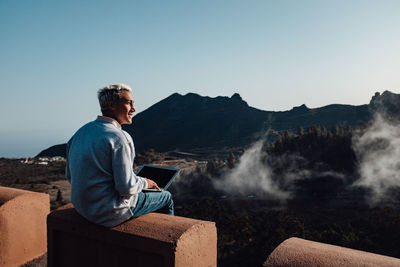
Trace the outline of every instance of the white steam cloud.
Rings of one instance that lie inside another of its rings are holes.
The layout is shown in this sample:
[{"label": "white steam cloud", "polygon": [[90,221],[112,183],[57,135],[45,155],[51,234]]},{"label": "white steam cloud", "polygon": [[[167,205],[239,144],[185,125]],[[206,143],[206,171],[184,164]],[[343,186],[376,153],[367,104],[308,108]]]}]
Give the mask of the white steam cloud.
[{"label": "white steam cloud", "polygon": [[[263,149],[263,140],[257,142],[247,149],[232,169],[226,169],[221,178],[212,181],[216,189],[235,195],[245,195],[254,194],[258,197],[268,198],[283,201],[293,198],[296,190],[296,180],[315,179],[325,177],[330,177],[346,181],[346,175],[332,171],[324,171],[317,168],[312,170],[307,169],[307,160],[296,154],[286,154],[279,156],[269,156]],[[369,127],[353,138],[352,145],[358,159],[360,177],[351,186],[368,188],[367,200],[371,205],[375,205],[382,201],[392,200],[392,189],[400,189],[400,125],[391,123],[378,114]],[[278,174],[273,172],[271,165],[283,171]]]},{"label": "white steam cloud", "polygon": [[364,187],[370,189],[372,193],[368,200],[370,204],[374,205],[381,201],[390,199],[390,189],[400,188],[400,126],[391,123],[384,119],[381,115],[377,115],[373,122],[364,133],[353,140],[353,146],[359,160],[360,179],[355,182],[354,185]]},{"label": "white steam cloud", "polygon": [[267,155],[263,150],[263,141],[258,141],[247,150],[243,154],[238,162],[233,169],[227,170],[221,178],[214,181],[214,184],[216,188],[230,193],[235,192],[239,194],[247,194],[266,195],[271,198],[279,200],[286,200],[290,195],[289,193],[281,189],[277,183],[272,178],[272,170],[264,161]]},{"label": "white steam cloud", "polygon": [[[340,179],[344,179],[346,175],[331,171],[323,171],[309,170],[301,166],[306,166],[307,160],[299,155],[295,154],[286,154],[279,156],[269,156],[263,149],[263,141],[258,141],[245,151],[233,169],[227,169],[220,179],[213,180],[215,188],[231,194],[240,194],[244,195],[255,194],[256,196],[278,200],[282,202],[294,197],[295,184],[296,180],[315,179],[326,177],[330,177]],[[272,168],[269,162],[280,169],[284,170],[279,174],[273,174]]]}]

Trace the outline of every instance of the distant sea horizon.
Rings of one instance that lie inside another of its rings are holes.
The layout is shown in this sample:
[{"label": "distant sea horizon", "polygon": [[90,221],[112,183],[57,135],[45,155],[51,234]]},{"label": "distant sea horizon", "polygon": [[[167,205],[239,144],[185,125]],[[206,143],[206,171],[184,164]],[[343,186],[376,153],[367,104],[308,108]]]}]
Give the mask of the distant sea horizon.
[{"label": "distant sea horizon", "polygon": [[[68,139],[60,140],[61,138],[54,137],[44,138],[46,137],[38,138],[24,138],[22,137],[17,139],[8,137],[7,139],[0,135],[0,158],[32,158],[39,154],[43,150],[48,148],[54,145],[65,143],[69,140]],[[21,136],[25,134],[29,135],[29,133],[20,133]]]}]

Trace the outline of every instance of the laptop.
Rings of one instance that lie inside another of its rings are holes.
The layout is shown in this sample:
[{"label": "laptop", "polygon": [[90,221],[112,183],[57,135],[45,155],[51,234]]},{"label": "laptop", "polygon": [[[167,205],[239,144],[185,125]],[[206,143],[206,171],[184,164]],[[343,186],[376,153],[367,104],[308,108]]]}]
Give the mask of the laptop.
[{"label": "laptop", "polygon": [[136,175],[144,178],[148,178],[152,180],[157,183],[161,190],[155,189],[144,189],[141,191],[146,192],[161,192],[162,190],[166,190],[170,185],[175,177],[179,174],[180,170],[181,169],[178,169],[167,167],[158,166],[154,165],[144,164],[139,170],[136,174]]}]

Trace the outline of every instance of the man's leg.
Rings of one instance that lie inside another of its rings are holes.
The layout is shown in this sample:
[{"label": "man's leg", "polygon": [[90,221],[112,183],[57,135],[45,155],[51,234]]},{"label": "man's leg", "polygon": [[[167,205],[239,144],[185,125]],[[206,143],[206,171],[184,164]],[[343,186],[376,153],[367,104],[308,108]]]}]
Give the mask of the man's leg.
[{"label": "man's leg", "polygon": [[174,206],[171,194],[167,191],[160,192],[140,192],[138,195],[138,200],[135,208],[132,209],[133,216],[135,217],[155,211],[159,210],[160,212],[172,215],[174,215]]}]

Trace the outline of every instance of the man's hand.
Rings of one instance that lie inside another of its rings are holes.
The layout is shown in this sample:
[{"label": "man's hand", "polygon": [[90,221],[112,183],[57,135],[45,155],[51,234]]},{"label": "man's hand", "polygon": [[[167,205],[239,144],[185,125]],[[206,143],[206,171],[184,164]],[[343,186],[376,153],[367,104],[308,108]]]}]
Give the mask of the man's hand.
[{"label": "man's hand", "polygon": [[147,188],[149,189],[154,188],[160,190],[161,190],[157,184],[152,180],[147,178],[145,178],[146,182],[147,180],[148,186]]}]

